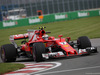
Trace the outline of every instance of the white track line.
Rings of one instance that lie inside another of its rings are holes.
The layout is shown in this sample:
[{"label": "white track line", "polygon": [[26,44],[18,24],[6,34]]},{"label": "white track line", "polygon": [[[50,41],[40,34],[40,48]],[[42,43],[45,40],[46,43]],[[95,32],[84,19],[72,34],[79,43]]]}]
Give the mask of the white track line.
[{"label": "white track line", "polygon": [[91,69],[96,68],[100,68],[100,66],[93,66],[95,67],[91,67],[79,68],[75,69],[65,70],[58,71],[48,72],[37,74],[34,75],[40,75],[51,74],[64,72],[75,71],[80,70]]},{"label": "white track line", "polygon": [[29,67],[33,67],[44,66],[54,66],[52,65],[34,65],[32,66],[26,66]]},{"label": "white track line", "polygon": [[30,68],[28,69],[21,69],[16,71],[19,72],[17,71],[22,71],[33,70],[43,70],[45,68]]},{"label": "white track line", "polygon": [[45,71],[56,68],[62,65],[60,64],[62,63],[56,62],[42,62],[45,63],[49,63],[56,64],[56,65],[50,68],[44,69],[46,70],[41,70],[37,72],[29,73],[31,75],[32,74],[33,75],[33,74]]}]

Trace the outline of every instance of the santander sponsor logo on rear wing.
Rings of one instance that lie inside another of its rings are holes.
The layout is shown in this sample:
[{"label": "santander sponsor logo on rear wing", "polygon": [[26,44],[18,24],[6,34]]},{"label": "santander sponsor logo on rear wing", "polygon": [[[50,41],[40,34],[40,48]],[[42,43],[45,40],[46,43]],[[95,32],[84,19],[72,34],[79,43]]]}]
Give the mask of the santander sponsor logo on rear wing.
[{"label": "santander sponsor logo on rear wing", "polygon": [[28,33],[26,33],[24,34],[12,35],[11,35],[9,39],[10,41],[13,40],[25,39],[28,38]]}]

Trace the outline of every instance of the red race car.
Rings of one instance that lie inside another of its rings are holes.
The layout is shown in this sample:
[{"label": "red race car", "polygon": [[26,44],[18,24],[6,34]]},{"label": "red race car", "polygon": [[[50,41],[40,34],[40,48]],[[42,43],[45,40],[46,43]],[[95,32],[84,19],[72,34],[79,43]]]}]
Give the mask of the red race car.
[{"label": "red race car", "polygon": [[[33,60],[37,62],[38,62],[42,61],[46,59],[53,58],[61,57],[70,56],[78,55],[89,54],[97,52],[97,48],[96,47],[92,47],[91,44],[91,43],[87,36],[83,36],[78,38],[77,43],[75,43],[72,41],[69,40],[72,38],[68,37],[67,36],[67,40],[66,42],[66,38],[62,38],[62,35],[58,35],[59,38],[52,37],[52,36],[50,37],[46,34],[51,32],[45,32],[44,28],[47,28],[45,27],[39,27],[39,30],[28,30],[28,33],[24,34],[12,35],[10,36],[10,40],[12,44],[8,44],[1,46],[0,51],[1,58],[3,62],[11,62],[15,61],[17,57],[25,56],[31,58],[35,59]],[[20,43],[23,45],[19,46],[15,43],[15,40],[19,40],[20,39],[26,39]],[[78,51],[75,50],[76,46],[78,49]],[[28,38],[28,41],[25,40]]]}]

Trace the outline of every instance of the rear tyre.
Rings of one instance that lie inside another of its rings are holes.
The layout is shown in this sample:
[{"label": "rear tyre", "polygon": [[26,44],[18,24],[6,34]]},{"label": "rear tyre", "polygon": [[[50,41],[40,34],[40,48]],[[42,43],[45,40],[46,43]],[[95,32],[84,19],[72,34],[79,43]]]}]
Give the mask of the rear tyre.
[{"label": "rear tyre", "polygon": [[41,42],[37,42],[39,43],[34,43],[33,46],[33,57],[34,61],[39,62],[44,60],[42,56],[42,53],[45,53],[45,45]]},{"label": "rear tyre", "polygon": [[[86,36],[82,36],[80,37],[79,37],[77,41],[78,47],[78,49],[86,49],[87,47],[91,47],[91,43],[88,37]],[[87,53],[90,54],[91,53],[89,49],[87,49]]]},{"label": "rear tyre", "polygon": [[0,51],[1,58],[3,62],[14,62],[16,60],[17,52],[17,51],[13,44],[8,44],[1,46]]}]

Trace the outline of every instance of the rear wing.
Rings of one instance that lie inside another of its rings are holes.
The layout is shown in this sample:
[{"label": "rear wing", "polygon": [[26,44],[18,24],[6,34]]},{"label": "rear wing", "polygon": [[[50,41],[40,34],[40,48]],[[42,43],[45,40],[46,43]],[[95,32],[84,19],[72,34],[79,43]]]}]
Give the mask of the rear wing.
[{"label": "rear wing", "polygon": [[15,40],[26,39],[28,38],[28,33],[23,34],[13,35],[11,35],[9,39],[11,43],[16,47],[14,48],[17,48],[17,44],[16,44]]},{"label": "rear wing", "polygon": [[10,40],[16,40],[23,39],[27,39],[28,37],[28,33],[26,33],[24,34],[12,35],[10,36]]}]

